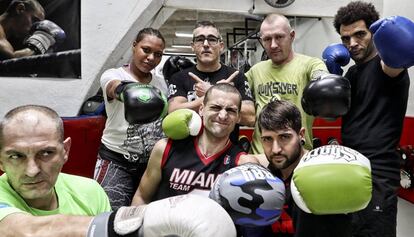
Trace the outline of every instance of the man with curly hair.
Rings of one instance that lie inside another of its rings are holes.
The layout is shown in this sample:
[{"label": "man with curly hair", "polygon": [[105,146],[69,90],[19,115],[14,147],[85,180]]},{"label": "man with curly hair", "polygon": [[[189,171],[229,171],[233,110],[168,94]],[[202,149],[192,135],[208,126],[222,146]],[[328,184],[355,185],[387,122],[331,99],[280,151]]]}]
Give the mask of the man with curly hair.
[{"label": "man with curly hair", "polygon": [[[356,1],[338,9],[334,19],[335,30],[340,34],[345,53],[350,55],[355,63],[344,76],[350,80],[352,90],[351,107],[349,112],[342,119],[342,128],[341,132],[343,144],[360,152],[370,159],[372,168],[372,178],[373,182],[372,199],[366,208],[361,211],[352,214],[353,236],[396,236],[397,194],[400,177],[398,152],[396,151],[402,131],[407,105],[409,86],[409,76],[406,69],[412,65],[401,61],[414,56],[404,57],[414,34],[414,24],[406,18],[408,24],[401,24],[403,17],[390,17],[379,21],[379,14],[371,3]],[[400,57],[389,58],[390,52],[401,52]],[[396,49],[396,45],[403,48]]]}]

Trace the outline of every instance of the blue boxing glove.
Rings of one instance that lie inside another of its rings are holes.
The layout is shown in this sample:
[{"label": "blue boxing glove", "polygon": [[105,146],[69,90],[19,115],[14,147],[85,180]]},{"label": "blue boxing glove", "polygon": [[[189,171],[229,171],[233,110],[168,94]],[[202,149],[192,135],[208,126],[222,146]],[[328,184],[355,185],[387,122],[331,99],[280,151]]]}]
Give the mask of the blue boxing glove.
[{"label": "blue boxing glove", "polygon": [[266,168],[258,164],[251,163],[247,163],[228,170],[216,179],[210,192],[209,197],[221,205],[227,212],[236,224],[244,226],[265,226],[273,224],[280,216],[285,202],[285,187],[283,181],[276,177]]},{"label": "blue boxing glove", "polygon": [[37,54],[43,54],[50,48],[57,43],[60,43],[64,41],[66,37],[66,35],[62,28],[61,28],[53,22],[48,20],[44,20],[42,21],[36,22],[32,25],[31,30],[31,36],[25,40],[25,44]]},{"label": "blue boxing glove", "polygon": [[342,75],[343,71],[341,67],[346,65],[349,63],[350,59],[350,54],[347,48],[342,44],[330,44],[323,52],[322,57],[327,67],[329,72],[333,74]]},{"label": "blue boxing glove", "polygon": [[407,68],[414,65],[414,23],[410,20],[401,16],[394,16],[378,20],[369,27],[373,35],[373,41],[383,62],[388,66],[394,68]]}]

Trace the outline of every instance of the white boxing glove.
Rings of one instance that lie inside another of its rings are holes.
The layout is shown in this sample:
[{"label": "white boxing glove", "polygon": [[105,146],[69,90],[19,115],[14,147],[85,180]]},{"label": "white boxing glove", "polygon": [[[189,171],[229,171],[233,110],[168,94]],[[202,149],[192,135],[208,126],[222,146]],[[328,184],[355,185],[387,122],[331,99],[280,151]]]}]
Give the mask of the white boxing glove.
[{"label": "white boxing glove", "polygon": [[147,205],[144,217],[144,221],[142,229],[144,237],[174,236],[187,237],[232,237],[236,236],[236,232],[234,224],[232,220],[225,210],[217,203],[209,198],[190,194],[171,197],[153,202]]},{"label": "white boxing glove", "polygon": [[128,236],[139,236],[139,231],[142,226],[146,205],[141,206],[121,207],[117,211],[111,212],[106,212],[99,215],[94,218],[89,226],[88,230],[87,237],[116,237],[123,236],[127,234],[131,234]]},{"label": "white boxing glove", "polygon": [[123,236],[150,237],[170,236],[191,237],[236,237],[236,230],[233,221],[226,211],[217,203],[209,198],[190,194],[171,197],[159,200],[146,205],[127,207],[122,207],[114,212],[108,212],[101,214],[94,218],[89,227],[87,237],[119,237]]}]

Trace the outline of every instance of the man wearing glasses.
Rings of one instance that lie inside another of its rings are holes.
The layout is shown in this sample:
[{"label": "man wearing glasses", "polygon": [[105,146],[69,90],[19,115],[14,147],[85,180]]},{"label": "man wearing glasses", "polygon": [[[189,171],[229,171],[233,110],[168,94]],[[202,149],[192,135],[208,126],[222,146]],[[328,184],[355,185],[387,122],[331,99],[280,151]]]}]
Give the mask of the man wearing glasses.
[{"label": "man wearing glasses", "polygon": [[[263,61],[256,64],[245,74],[252,90],[256,105],[256,113],[259,114],[264,106],[270,102],[276,100],[288,100],[295,104],[300,110],[302,118],[302,125],[306,130],[304,147],[307,149],[312,149],[312,129],[313,117],[306,114],[301,105],[301,101],[303,90],[310,80],[328,72],[326,67],[322,60],[301,54],[295,53],[291,47],[295,38],[295,31],[291,27],[288,19],[284,16],[276,14],[269,14],[263,21],[260,28],[260,40],[270,60]],[[256,154],[262,154],[264,153],[260,138],[261,136],[257,123],[253,135],[252,151]]]},{"label": "man wearing glasses", "polygon": [[[193,33],[193,40],[191,44],[192,49],[196,56],[197,60],[197,64],[182,71],[176,73],[169,79],[169,113],[178,109],[185,108],[191,109],[198,111],[204,97],[206,91],[213,85],[219,83],[229,83],[235,86],[240,93],[242,97],[241,115],[239,124],[249,126],[254,126],[255,120],[255,110],[250,88],[245,76],[234,69],[220,63],[220,55],[224,48],[224,44],[221,36],[219,30],[213,22],[207,21],[202,21],[197,23]],[[230,136],[231,141],[236,144],[238,140],[238,125]]]}]

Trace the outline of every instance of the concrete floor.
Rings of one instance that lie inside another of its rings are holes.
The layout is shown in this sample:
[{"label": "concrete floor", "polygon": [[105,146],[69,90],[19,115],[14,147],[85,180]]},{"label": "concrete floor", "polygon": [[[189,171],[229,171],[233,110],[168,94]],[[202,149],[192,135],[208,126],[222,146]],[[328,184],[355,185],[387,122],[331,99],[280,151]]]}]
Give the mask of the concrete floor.
[{"label": "concrete floor", "polygon": [[397,225],[397,237],[410,237],[414,236],[414,204],[403,199],[399,198],[398,204]]}]

